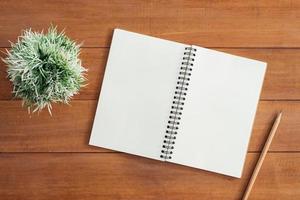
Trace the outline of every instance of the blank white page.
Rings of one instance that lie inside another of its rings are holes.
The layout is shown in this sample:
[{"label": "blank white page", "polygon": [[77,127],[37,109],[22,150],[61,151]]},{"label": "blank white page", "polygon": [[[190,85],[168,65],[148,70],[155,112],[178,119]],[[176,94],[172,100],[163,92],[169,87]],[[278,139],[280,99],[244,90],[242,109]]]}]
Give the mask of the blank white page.
[{"label": "blank white page", "polygon": [[168,119],[177,78],[184,49],[186,45],[117,29],[115,29],[100,95],[89,144],[97,146],[138,155],[155,159],[160,159],[160,153]]},{"label": "blank white page", "polygon": [[266,68],[266,63],[203,48],[193,46],[197,51],[187,95],[175,145],[174,154],[170,161],[176,163],[237,177],[241,177],[242,170],[258,102]]}]

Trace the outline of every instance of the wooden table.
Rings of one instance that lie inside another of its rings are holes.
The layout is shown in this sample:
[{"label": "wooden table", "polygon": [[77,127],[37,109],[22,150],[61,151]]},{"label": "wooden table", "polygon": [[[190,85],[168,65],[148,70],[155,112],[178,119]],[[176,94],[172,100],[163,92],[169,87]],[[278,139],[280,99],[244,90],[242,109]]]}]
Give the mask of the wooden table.
[{"label": "wooden table", "polygon": [[[2,61],[0,65],[0,200],[19,199],[23,200],[48,199],[126,199],[130,200],[209,199],[240,199],[245,188],[272,123],[273,118],[279,110],[283,110],[284,115],[276,136],[249,199],[300,199],[300,15],[300,1],[286,0],[279,1],[269,0],[245,1],[232,0],[228,1],[127,1],[98,1],[94,0],[82,1],[50,1],[40,0],[8,1],[0,2],[0,50],[3,51],[10,46],[8,40],[15,41],[22,29],[31,27],[35,30],[47,29],[52,21],[61,30],[65,28],[67,35],[79,42],[84,41],[81,57],[84,65],[89,69],[88,75],[89,85],[71,102],[71,106],[55,104],[52,117],[45,111],[39,114],[28,115],[27,110],[21,107],[21,100],[12,100],[12,87],[6,76],[6,67]],[[242,178],[237,179],[173,164],[169,164],[94,147],[88,146],[88,141],[94,116],[113,30],[117,27],[184,43],[194,44],[268,62],[268,67]]]}]

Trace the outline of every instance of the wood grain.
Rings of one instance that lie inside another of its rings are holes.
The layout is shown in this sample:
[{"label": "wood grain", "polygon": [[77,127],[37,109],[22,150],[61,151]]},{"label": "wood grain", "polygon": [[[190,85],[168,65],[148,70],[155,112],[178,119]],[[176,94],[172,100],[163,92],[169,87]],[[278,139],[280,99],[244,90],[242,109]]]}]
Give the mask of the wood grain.
[{"label": "wood grain", "polygon": [[[99,148],[87,146],[91,130],[97,102],[96,100],[84,101],[75,100],[71,104],[71,106],[63,105],[55,105],[53,109],[53,117],[49,116],[46,110],[37,115],[37,114],[28,115],[27,110],[21,108],[21,101],[0,101],[0,109],[3,114],[0,114],[0,152],[78,152],[109,151]],[[259,105],[249,146],[249,151],[260,151],[268,133],[275,115],[281,109],[284,113],[280,126],[271,146],[271,151],[300,151],[300,136],[299,132],[300,128],[300,101],[261,101]]]},{"label": "wood grain", "polygon": [[[63,0],[25,0],[21,1],[3,0],[0,4],[0,52],[10,45],[8,41],[15,41],[23,29],[44,30],[52,23],[61,30],[65,27],[67,35],[79,42],[84,42],[81,56],[84,66],[89,69],[88,75],[89,85],[80,92],[71,103],[71,106],[55,105],[52,118],[45,111],[39,114],[28,115],[26,109],[22,109],[20,100],[10,101],[12,87],[6,76],[6,66],[0,60],[0,199],[8,200],[19,199],[25,200],[68,199],[120,199],[124,200],[161,199],[167,200],[218,199],[240,199],[257,158],[257,153],[261,149],[276,113],[281,109],[284,113],[281,123],[251,194],[250,199],[257,200],[271,199],[278,200],[287,199],[291,200],[300,199],[300,127],[300,22],[300,1],[295,0],[215,1],[208,0],[200,1],[174,1],[102,0],[71,1]],[[100,90],[113,29],[117,27],[184,43],[214,48],[218,50],[268,62],[268,67],[250,143],[244,173],[242,179],[236,179],[204,171],[110,151],[105,149],[87,146]]]},{"label": "wood grain", "polygon": [[[300,100],[300,49],[230,49],[218,48],[217,50],[264,61],[268,63],[268,65],[261,97],[261,99],[268,100],[284,100],[291,99]],[[84,88],[80,91],[80,95],[75,96],[75,99],[88,100],[93,100],[98,99],[105,68],[108,53],[108,49],[98,48],[83,48],[82,51],[81,58],[85,67],[89,70],[87,74],[88,82],[88,86]],[[6,67],[4,63],[0,60],[0,100],[5,100],[12,99],[12,86],[7,78]],[[4,57],[6,55],[2,53],[0,56]],[[0,51],[6,51],[3,47]]]},{"label": "wood grain", "polygon": [[[153,200],[161,199],[168,200],[176,200],[213,199],[217,199],[236,200],[241,198],[243,190],[252,171],[258,155],[252,153],[248,154],[242,178],[238,179],[174,164],[166,163],[139,157],[123,154],[101,153],[83,153],[79,154],[67,153],[28,153],[26,154],[0,154],[1,163],[0,168],[0,196],[4,199],[8,200],[19,199],[25,200],[68,199],[99,199],[103,200],[114,199],[119,199],[138,200],[142,199]],[[261,200],[262,199],[284,199],[295,200],[300,198],[300,192],[295,188],[300,188],[300,153],[269,153],[267,157],[249,199]]]},{"label": "wood grain", "polygon": [[299,7],[299,1],[294,0],[286,1],[275,1],[271,0],[251,1],[253,2],[232,0],[228,1],[155,1],[157,0],[147,1],[130,0],[126,1],[118,0],[114,1],[106,0],[100,2],[96,0],[88,0],[84,1],[78,0],[69,1],[65,0],[54,1],[40,0],[24,0],[17,3],[15,1],[3,0],[0,5],[0,47],[6,47],[9,45],[8,40],[15,41],[22,29],[29,28],[36,30],[46,29],[52,23],[58,25],[60,29],[66,28],[67,34],[78,41],[84,41],[84,45],[88,47],[109,47],[112,30],[116,27],[122,28],[180,42],[193,44],[210,47],[300,47],[300,39],[299,34],[300,24],[298,20],[300,16]]}]

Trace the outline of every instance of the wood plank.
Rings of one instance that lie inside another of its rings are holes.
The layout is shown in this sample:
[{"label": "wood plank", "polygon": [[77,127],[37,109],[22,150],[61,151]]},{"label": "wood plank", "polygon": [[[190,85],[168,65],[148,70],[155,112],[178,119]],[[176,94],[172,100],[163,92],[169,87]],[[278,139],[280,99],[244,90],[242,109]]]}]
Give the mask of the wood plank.
[{"label": "wood plank", "polygon": [[[229,49],[217,48],[216,50],[224,51],[225,52],[247,57],[268,62],[268,66],[265,80],[261,96],[261,99],[276,100],[283,99],[281,100],[292,99],[300,99],[300,65],[299,67],[300,59],[300,49]],[[81,90],[79,95],[75,96],[75,99],[97,99],[99,95],[105,67],[108,53],[108,49],[96,48],[83,48],[82,51],[81,58],[85,67],[89,70],[87,74],[88,82],[89,85]],[[0,60],[0,100],[12,99],[12,87],[7,78],[6,67],[4,63]],[[4,48],[0,48],[0,52],[5,50]],[[4,57],[6,55],[2,53],[0,57]]]},{"label": "wood plank", "polygon": [[113,28],[117,27],[147,34],[150,34],[175,41],[194,44],[210,47],[300,47],[300,39],[299,35],[300,25],[297,20],[300,16],[299,7],[299,2],[295,0],[285,1],[261,0],[263,1],[239,1],[235,0],[227,1],[213,1],[207,0],[198,2],[194,1],[142,1],[132,0],[126,1],[118,0],[114,1],[106,0],[100,3],[96,0],[77,1],[68,1],[26,0],[16,3],[13,1],[3,0],[0,5],[0,20],[1,24],[0,29],[0,47],[6,47],[9,45],[8,40],[15,41],[22,29],[29,28],[36,30],[46,29],[52,23],[58,25],[60,29],[65,28],[68,35],[78,41],[84,41],[84,45],[88,47],[108,47],[110,43],[111,35]]},{"label": "wood plank", "polygon": [[[88,142],[97,103],[95,100],[85,101],[76,100],[71,103],[71,106],[63,105],[54,105],[52,118],[46,110],[38,114],[28,115],[27,110],[21,108],[21,101],[0,101],[0,128],[1,132],[0,137],[0,152],[82,152],[105,151],[104,149],[88,146]],[[300,136],[299,132],[300,128],[300,101],[261,101],[259,105],[251,139],[249,147],[249,151],[260,151],[270,129],[276,112],[282,110],[284,114],[280,126],[271,146],[271,151],[300,151]]]},{"label": "wood plank", "polygon": [[[1,132],[0,137],[0,152],[47,152],[61,152],[66,151],[70,152],[85,151],[97,151],[98,149],[87,145],[89,140],[91,130],[96,108],[96,101],[73,101],[70,106],[66,105],[54,105],[53,115],[52,118],[46,110],[39,113],[28,115],[27,109],[21,108],[21,101],[0,101],[0,128]],[[106,150],[100,149],[101,152]]]},{"label": "wood plank", "polygon": [[[16,199],[29,200],[62,199],[118,199],[143,200],[162,199],[166,200],[217,199],[240,199],[248,181],[262,147],[277,111],[284,110],[283,118],[265,161],[250,196],[250,200],[271,199],[300,199],[300,131],[300,36],[300,1],[295,0],[215,1],[206,0],[200,1],[174,1],[102,0],[71,1],[63,0],[25,0],[21,1],[1,0],[0,5],[0,58],[4,48],[9,46],[8,40],[15,41],[22,29],[31,27],[35,30],[47,29],[51,22],[61,30],[65,27],[67,35],[79,42],[84,42],[81,56],[83,63],[89,70],[88,75],[89,85],[80,92],[71,103],[71,106],[55,105],[52,118],[45,112],[28,115],[26,109],[22,109],[20,100],[8,101],[12,98],[11,91],[12,87],[6,76],[6,67],[0,60],[0,199],[12,200]],[[87,145],[97,104],[113,29],[117,27],[180,42],[215,48],[215,49],[268,62],[268,68],[250,143],[242,179],[237,179],[187,167],[129,155]]]},{"label": "wood plank", "polygon": [[[163,199],[167,200],[218,199],[222,199],[231,200],[240,199],[252,171],[258,155],[254,153],[248,154],[242,178],[238,179],[212,173],[201,170],[124,154],[100,153],[34,153],[18,154],[10,153],[8,154],[0,154],[1,165],[0,166],[0,196],[5,200],[20,199],[24,200],[47,199],[121,199],[140,200],[145,199],[149,200]],[[268,153],[266,159],[250,196],[250,199],[284,199],[295,200],[300,198],[300,190],[295,189],[300,187],[300,153]]]}]

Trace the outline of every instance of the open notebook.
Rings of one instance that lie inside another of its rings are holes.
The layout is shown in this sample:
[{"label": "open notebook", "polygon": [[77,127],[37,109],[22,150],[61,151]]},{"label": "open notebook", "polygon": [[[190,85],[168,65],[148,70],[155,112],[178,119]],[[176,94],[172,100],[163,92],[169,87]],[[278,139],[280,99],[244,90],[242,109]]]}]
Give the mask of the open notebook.
[{"label": "open notebook", "polygon": [[90,139],[90,145],[97,146],[164,161],[180,164],[236,177],[241,177],[242,170],[253,123],[266,68],[266,63],[192,45],[178,43],[118,29],[115,28],[112,41],[95,118]]}]

